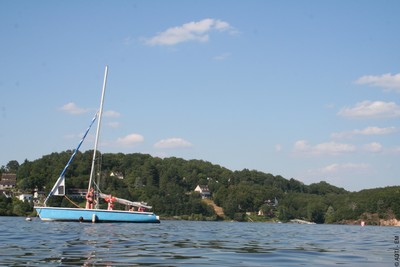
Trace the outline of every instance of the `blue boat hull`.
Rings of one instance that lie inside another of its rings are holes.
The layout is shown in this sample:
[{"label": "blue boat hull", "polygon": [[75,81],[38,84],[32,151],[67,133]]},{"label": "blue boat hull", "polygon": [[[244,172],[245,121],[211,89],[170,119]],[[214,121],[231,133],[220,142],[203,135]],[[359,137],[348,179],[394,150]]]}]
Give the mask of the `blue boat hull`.
[{"label": "blue boat hull", "polygon": [[158,216],[151,212],[122,211],[118,210],[85,209],[77,208],[46,207],[35,207],[36,210],[41,220],[46,221],[75,221],[98,222],[118,222],[141,223],[159,223],[160,221]]}]

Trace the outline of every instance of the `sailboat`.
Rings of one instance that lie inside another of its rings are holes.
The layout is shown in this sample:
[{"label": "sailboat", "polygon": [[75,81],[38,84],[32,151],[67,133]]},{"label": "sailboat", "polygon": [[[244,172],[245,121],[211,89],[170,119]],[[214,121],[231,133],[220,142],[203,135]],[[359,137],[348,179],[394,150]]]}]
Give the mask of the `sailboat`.
[{"label": "sailboat", "polygon": [[[145,203],[132,201],[112,196],[101,192],[99,187],[99,183],[96,183],[94,178],[95,172],[95,163],[97,159],[97,150],[101,125],[101,122],[108,70],[106,65],[99,111],[95,115],[87,129],[53,187],[46,198],[42,206],[36,206],[34,207],[41,220],[46,221],[69,221],[92,222],[118,222],[141,223],[160,223],[159,216],[150,211],[152,207]],[[48,201],[51,196],[65,196],[65,174],[69,166],[83,142],[97,118],[97,126],[95,142],[88,188],[88,192],[86,196],[88,200],[85,209],[78,206],[76,208],[56,207],[47,206]],[[128,210],[114,210],[111,208],[115,202],[123,204],[131,208]],[[100,209],[98,205],[100,197],[109,202],[108,209]]]}]

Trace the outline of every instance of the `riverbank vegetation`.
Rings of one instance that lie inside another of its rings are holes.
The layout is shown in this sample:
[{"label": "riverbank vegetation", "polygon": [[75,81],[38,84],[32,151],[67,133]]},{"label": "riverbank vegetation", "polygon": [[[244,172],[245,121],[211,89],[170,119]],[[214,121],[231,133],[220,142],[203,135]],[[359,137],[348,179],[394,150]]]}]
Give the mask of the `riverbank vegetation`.
[{"label": "riverbank vegetation", "polygon": [[[200,160],[186,160],[174,157],[162,159],[145,154],[115,154],[107,153],[100,156],[102,169],[101,190],[106,193],[137,201],[143,201],[153,206],[153,211],[162,217],[196,220],[276,221],[286,222],[296,218],[319,223],[341,223],[363,219],[375,225],[378,219],[400,219],[400,186],[364,190],[357,192],[349,192],[323,181],[307,185],[293,178],[287,179],[281,176],[247,169],[235,171]],[[26,160],[21,164],[14,162],[1,168],[2,172],[10,171],[10,166],[17,174],[17,191],[26,193],[43,192],[46,196],[73,151],[66,151],[59,153],[53,153],[33,161]],[[90,172],[91,160],[93,151],[78,152],[66,173],[66,189],[86,189]],[[32,211],[33,204],[0,196],[0,215],[22,215]],[[209,188],[213,205],[202,200],[200,193],[194,191],[197,185],[205,185]],[[68,206],[73,205],[63,197],[52,197],[53,203]],[[224,216],[218,215],[215,211],[216,207],[222,208]],[[83,204],[84,199],[77,199],[78,203]]]}]

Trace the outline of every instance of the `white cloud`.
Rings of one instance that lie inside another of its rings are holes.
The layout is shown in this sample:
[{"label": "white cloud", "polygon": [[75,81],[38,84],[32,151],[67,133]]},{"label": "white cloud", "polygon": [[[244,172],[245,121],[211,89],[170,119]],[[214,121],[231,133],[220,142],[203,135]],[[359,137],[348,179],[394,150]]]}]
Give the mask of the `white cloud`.
[{"label": "white cloud", "polygon": [[336,133],[332,133],[331,137],[334,138],[342,138],[351,137],[357,135],[384,135],[394,133],[398,131],[399,131],[399,129],[395,127],[387,127],[383,128],[370,126],[361,130],[357,129],[350,131],[340,132]]},{"label": "white cloud", "polygon": [[355,163],[350,162],[346,163],[333,163],[319,168],[311,169],[307,170],[305,176],[302,180],[308,180],[311,182],[316,182],[324,180],[333,185],[346,188],[346,189],[355,190],[355,189],[359,190],[364,187],[359,177],[363,177],[365,178],[374,173],[374,170],[371,165],[364,163]]},{"label": "white cloud", "polygon": [[320,154],[337,154],[351,152],[355,151],[355,146],[350,144],[346,144],[333,142],[326,142],[328,143],[323,143],[316,145],[313,149],[315,153]]},{"label": "white cloud", "polygon": [[112,128],[117,128],[121,125],[120,124],[119,122],[110,122],[106,124],[108,125],[107,126],[111,127]]},{"label": "white cloud", "polygon": [[312,155],[336,155],[346,153],[354,152],[356,149],[354,145],[334,142],[329,142],[317,144],[318,145],[312,146],[308,145],[307,141],[303,140],[300,140],[295,142],[294,147],[294,152],[296,153],[300,153]]},{"label": "white cloud", "polygon": [[365,151],[377,153],[382,151],[382,147],[383,148],[381,144],[377,142],[371,142],[373,143],[365,144],[363,147]]},{"label": "white cloud", "polygon": [[320,173],[325,174],[329,174],[342,172],[355,171],[364,171],[369,169],[371,167],[367,164],[363,163],[345,163],[341,164],[337,163],[333,163],[333,164],[328,165],[320,169],[319,170]]},{"label": "white cloud", "polygon": [[235,32],[233,28],[227,22],[214,19],[208,18],[197,22],[191,22],[184,24],[180,26],[169,28],[153,37],[145,40],[145,44],[153,46],[158,45],[176,45],[176,44],[189,41],[206,42],[209,40],[209,33],[212,31],[228,31],[231,33]]},{"label": "white cloud", "polygon": [[400,108],[397,104],[393,102],[373,101],[365,101],[357,103],[354,107],[346,107],[341,109],[337,114],[344,117],[357,118],[391,118],[400,116]]},{"label": "white cloud", "polygon": [[86,109],[78,107],[75,103],[71,102],[70,102],[61,107],[60,110],[61,110],[68,113],[73,115],[77,115],[82,114],[88,112],[89,109]]},{"label": "white cloud", "polygon": [[282,150],[282,145],[280,144],[276,144],[275,147],[275,151],[277,152],[281,152]]},{"label": "white cloud", "polygon": [[365,84],[373,86],[385,88],[387,90],[392,90],[397,92],[400,93],[400,73],[393,75],[389,73],[379,76],[375,76],[371,75],[367,76],[363,76],[356,80],[355,83],[360,84]]},{"label": "white cloud", "polygon": [[154,144],[154,147],[157,148],[180,148],[191,147],[192,145],[191,143],[181,138],[171,138],[167,139],[164,139]]},{"label": "white cloud", "polygon": [[296,141],[294,145],[294,150],[300,152],[307,151],[311,148],[310,147],[307,143],[307,141],[303,140],[298,140],[300,141]]},{"label": "white cloud", "polygon": [[124,137],[118,138],[116,142],[117,145],[130,146],[134,145],[138,143],[140,143],[144,141],[144,137],[142,135],[138,134],[130,134]]},{"label": "white cloud", "polygon": [[107,111],[103,112],[103,116],[105,117],[116,118],[120,117],[120,113],[117,112],[112,110]]}]

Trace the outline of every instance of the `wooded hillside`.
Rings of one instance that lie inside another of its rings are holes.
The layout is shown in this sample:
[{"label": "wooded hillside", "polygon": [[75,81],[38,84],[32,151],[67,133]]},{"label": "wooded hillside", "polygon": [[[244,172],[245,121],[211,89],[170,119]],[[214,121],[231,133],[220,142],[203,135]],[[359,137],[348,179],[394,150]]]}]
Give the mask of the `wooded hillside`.
[{"label": "wooded hillside", "polygon": [[[157,214],[166,217],[179,216],[183,218],[191,218],[215,220],[220,219],[211,207],[202,201],[200,194],[194,191],[197,185],[207,185],[211,192],[214,203],[222,208],[227,218],[241,221],[246,220],[249,213],[260,213],[264,219],[277,219],[284,221],[297,218],[320,223],[338,223],[352,220],[376,218],[390,219],[395,217],[400,219],[400,187],[390,187],[350,192],[324,182],[306,185],[299,181],[253,170],[232,171],[220,166],[201,160],[185,160],[178,158],[159,158],[137,153],[135,154],[104,154],[100,157],[102,169],[101,190],[105,193],[132,200],[148,202]],[[18,190],[31,193],[35,188],[48,192],[52,187],[73,151],[66,151],[59,153],[52,153],[34,161],[26,161],[21,164],[11,164],[17,172]],[[87,188],[93,151],[77,152],[76,157],[66,173],[66,190],[73,188]],[[52,201],[63,206],[72,205],[61,197],[52,197]],[[7,210],[4,198],[0,197],[0,211]],[[124,179],[111,175],[111,173],[121,173]],[[2,166],[2,171],[8,171],[7,167]]]}]

